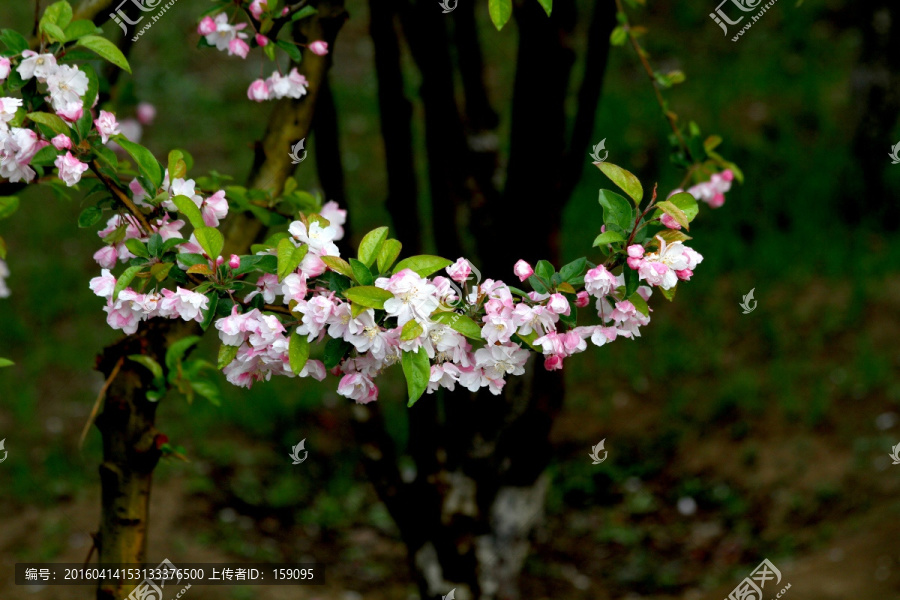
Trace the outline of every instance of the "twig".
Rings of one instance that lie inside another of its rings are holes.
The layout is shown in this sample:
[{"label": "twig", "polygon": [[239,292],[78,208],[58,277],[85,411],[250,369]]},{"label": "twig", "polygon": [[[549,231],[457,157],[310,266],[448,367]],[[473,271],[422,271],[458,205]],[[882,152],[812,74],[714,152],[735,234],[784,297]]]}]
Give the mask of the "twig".
[{"label": "twig", "polygon": [[99,411],[102,402],[109,387],[118,374],[124,362],[125,356],[119,358],[112,371],[100,391],[91,412],[88,420],[82,432],[79,443],[79,449],[81,448],[88,432],[90,428],[93,424]]},{"label": "twig", "polygon": [[146,218],[124,191],[108,177],[103,174],[100,170],[97,161],[93,160],[90,164],[90,168],[113,194],[132,214],[137,219],[148,236],[153,230]]}]

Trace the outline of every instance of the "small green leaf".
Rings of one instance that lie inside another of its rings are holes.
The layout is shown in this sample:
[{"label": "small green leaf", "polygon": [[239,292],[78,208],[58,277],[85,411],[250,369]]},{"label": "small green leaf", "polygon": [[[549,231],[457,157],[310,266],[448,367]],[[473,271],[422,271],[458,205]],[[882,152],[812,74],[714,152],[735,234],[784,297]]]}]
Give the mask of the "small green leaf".
[{"label": "small green leaf", "polygon": [[559,272],[560,275],[563,281],[569,281],[583,274],[586,270],[587,263],[586,258],[582,257],[575,260],[562,267]]},{"label": "small green leaf", "polygon": [[206,227],[206,223],[203,219],[201,211],[191,198],[183,195],[178,195],[170,199],[175,205],[180,213],[187,217],[189,221],[194,228],[199,228]]},{"label": "small green leaf", "polygon": [[64,120],[54,114],[42,112],[33,112],[27,114],[27,117],[33,121],[47,126],[55,133],[60,134],[64,134],[68,136],[71,134],[71,130]]},{"label": "small green leaf", "polygon": [[291,20],[296,21],[317,14],[317,9],[312,6],[306,6],[301,9],[292,15]]},{"label": "small green leaf", "polygon": [[238,352],[239,348],[238,346],[233,346],[222,344],[219,350],[217,362],[217,368],[221,371],[234,360]]},{"label": "small green leaf", "polygon": [[221,255],[224,245],[224,238],[221,232],[212,227],[201,227],[194,230],[194,233],[199,244],[206,252],[208,257],[214,260]]},{"label": "small green leaf", "polygon": [[692,239],[691,237],[678,230],[673,230],[667,229],[656,234],[656,236],[660,237],[668,243],[679,241],[686,241]]},{"label": "small green leaf", "polygon": [[[151,181],[154,187],[151,195],[155,195],[157,189],[162,186],[163,178],[163,171],[159,163],[150,151],[139,144],[130,141],[120,134],[113,137],[114,141],[118,144],[134,159],[137,164],[139,171]],[[85,111],[87,115],[90,111]]]},{"label": "small green leaf", "polygon": [[240,257],[240,266],[231,273],[236,276],[256,270],[272,274],[277,273],[277,257],[270,255],[251,255]]},{"label": "small green leaf", "polygon": [[671,288],[667,289],[659,288],[661,293],[668,301],[672,301],[674,299],[677,289],[677,285]]},{"label": "small green leaf", "polygon": [[112,300],[115,301],[121,291],[127,287],[138,273],[145,268],[142,266],[133,266],[126,269],[123,273],[117,280],[113,293]]},{"label": "small green leaf", "polygon": [[661,201],[656,204],[657,208],[664,213],[669,215],[673,219],[682,227],[689,231],[689,221],[685,213],[679,208],[669,201]]},{"label": "small green leaf", "polygon": [[277,253],[278,269],[277,271],[279,282],[296,270],[308,252],[308,245],[304,244],[298,247],[294,245],[293,241],[289,238],[284,238],[278,243],[276,251]]},{"label": "small green leaf", "polygon": [[632,205],[625,198],[620,195],[608,190],[601,189],[599,193],[599,202],[603,208],[603,222],[608,226],[611,224],[617,226],[624,231],[631,231],[634,225],[634,215]]},{"label": "small green leaf", "polygon": [[420,398],[427,388],[429,382],[431,370],[428,355],[424,349],[420,348],[414,352],[407,351],[402,353],[401,361],[402,369],[406,378],[409,398],[408,405],[410,407]]},{"label": "small green leaf", "polygon": [[212,291],[205,294],[209,300],[208,309],[203,313],[204,317],[201,323],[201,327],[205,332],[214,320],[219,299],[218,292]]},{"label": "small green leaf", "polygon": [[299,48],[290,42],[285,40],[276,40],[275,43],[277,46],[287,53],[291,60],[295,62],[301,62],[302,58]]},{"label": "small green leaf", "polygon": [[[93,51],[111,63],[130,73],[131,69],[126,58],[118,48],[110,41],[100,36],[88,35],[80,38],[77,44]],[[65,34],[62,39],[65,40]]]},{"label": "small green leaf", "polygon": [[62,43],[66,42],[66,34],[58,25],[49,22],[45,22],[40,24],[40,30],[47,34],[48,37],[55,41]]},{"label": "small green leaf", "polygon": [[606,162],[595,163],[601,171],[630,196],[634,201],[636,205],[639,205],[643,195],[643,190],[639,180],[630,172],[616,165]]},{"label": "small green leaf", "polygon": [[167,368],[170,372],[175,371],[178,363],[182,361],[187,351],[193,346],[201,340],[200,336],[187,336],[172,343],[166,351],[165,362]]},{"label": "small green leaf", "polygon": [[381,249],[382,245],[387,238],[388,231],[388,227],[380,227],[371,231],[365,235],[359,245],[358,254],[359,261],[363,263],[366,267],[371,267],[375,261]]},{"label": "small green leaf", "polygon": [[4,358],[0,358],[0,368],[7,367],[11,366],[15,364],[14,362],[8,359]]},{"label": "small green leaf", "polygon": [[688,192],[680,192],[670,197],[668,201],[683,212],[688,222],[690,222],[696,217],[699,212],[698,204],[695,198]]},{"label": "small green leaf", "polygon": [[28,41],[20,34],[16,31],[11,29],[0,30],[0,41],[14,54],[20,54],[25,50],[29,49]]},{"label": "small green leaf", "polygon": [[161,366],[157,361],[150,357],[145,355],[136,354],[128,356],[129,360],[133,361],[147,368],[153,375],[154,379],[161,380],[163,377],[163,371]]},{"label": "small green leaf", "polygon": [[639,294],[635,293],[628,297],[628,301],[632,303],[638,311],[645,316],[649,316],[649,308],[646,301]]},{"label": "small green leaf", "polygon": [[397,239],[389,239],[384,242],[378,255],[377,263],[378,271],[382,273],[389,270],[401,252],[402,245]]},{"label": "small green leaf", "polygon": [[344,292],[345,297],[354,303],[371,308],[384,309],[384,302],[395,297],[391,292],[374,286],[358,286],[347,289]]},{"label": "small green leaf", "polygon": [[549,293],[549,289],[541,279],[534,275],[533,275],[528,278],[529,283],[536,293],[543,294]]},{"label": "small green leaf", "polygon": [[136,256],[147,258],[149,258],[150,254],[145,244],[136,238],[131,238],[127,240],[126,239],[125,244],[129,251]]},{"label": "small green leaf", "polygon": [[614,231],[608,231],[598,235],[594,240],[593,247],[618,242],[624,242],[625,238],[620,234]]},{"label": "small green leaf", "polygon": [[20,204],[19,198],[14,196],[10,196],[8,197],[0,197],[0,219],[4,219],[9,217],[16,212]]},{"label": "small green leaf", "polygon": [[633,295],[639,284],[639,275],[637,271],[625,265],[623,271],[625,282],[625,297],[627,298]]},{"label": "small green leaf", "polygon": [[[87,35],[101,34],[103,30],[99,29],[91,20],[82,19],[71,22],[71,23],[63,28],[67,42],[73,41]],[[67,52],[67,58],[69,55]]]},{"label": "small green leaf", "polygon": [[374,278],[371,272],[364,263],[358,260],[351,258],[350,263],[354,276],[354,277],[359,284],[363,286],[371,286],[374,282]]},{"label": "small green leaf", "polygon": [[70,23],[72,19],[73,13],[71,5],[66,0],[61,0],[48,6],[45,10],[41,18],[41,24],[46,23],[51,23],[63,28],[67,27]]},{"label": "small green leaf", "polygon": [[289,347],[289,361],[291,370],[296,374],[299,375],[307,363],[310,353],[310,348],[308,339],[306,335],[300,335],[295,332],[290,338]]},{"label": "small green leaf", "polygon": [[626,42],[628,37],[627,32],[623,26],[620,25],[614,28],[610,36],[610,41],[611,45],[616,46],[623,46]]},{"label": "small green leaf", "polygon": [[207,379],[191,379],[190,384],[191,388],[198,394],[206,399],[215,406],[221,406],[222,400],[221,391],[216,383]]},{"label": "small green leaf", "polygon": [[539,3],[545,11],[548,17],[551,16],[553,0],[538,0]]},{"label": "small green leaf", "polygon": [[512,13],[512,0],[489,0],[489,13],[492,21],[499,32],[509,20]]},{"label": "small green leaf", "polygon": [[424,328],[414,318],[405,324],[402,329],[400,339],[402,341],[409,341],[415,339],[424,333]]},{"label": "small green leaf", "polygon": [[326,369],[331,369],[337,366],[353,346],[344,340],[334,338],[329,340],[326,344],[324,352],[323,362]]},{"label": "small green leaf", "polygon": [[393,270],[394,273],[398,273],[404,269],[408,268],[422,277],[426,277],[452,264],[452,261],[446,259],[438,256],[428,255],[419,255],[407,258],[397,263]]},{"label": "small green leaf", "polygon": [[470,339],[481,340],[481,326],[468,316],[453,312],[437,312],[429,316],[433,321],[447,325],[459,333]]},{"label": "small green leaf", "polygon": [[330,256],[321,256],[321,260],[331,269],[352,279],[355,277],[352,268],[349,263],[338,257]]}]

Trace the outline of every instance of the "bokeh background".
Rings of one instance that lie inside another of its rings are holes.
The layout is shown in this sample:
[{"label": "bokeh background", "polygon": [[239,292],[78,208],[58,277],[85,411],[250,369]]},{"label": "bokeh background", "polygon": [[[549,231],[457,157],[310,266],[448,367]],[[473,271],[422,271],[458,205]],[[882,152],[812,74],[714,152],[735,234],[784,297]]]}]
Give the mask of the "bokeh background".
[{"label": "bokeh background", "polygon": [[[897,57],[878,41],[900,26],[897,8],[870,2],[779,2],[735,44],[707,17],[715,2],[672,0],[631,12],[632,20],[649,28],[645,43],[662,71],[683,69],[688,80],[668,94],[673,110],[726,140],[720,151],[742,168],[747,180],[732,190],[723,209],[702,211],[691,232],[705,260],[672,304],[658,299],[643,337],[584,353],[566,361],[568,398],[554,429],[547,512],[525,570],[523,598],[721,599],[765,557],[790,581],[789,599],[900,598],[900,470],[887,455],[900,440],[900,349],[897,211],[900,169],[887,155],[900,138],[897,111],[865,100],[873,84],[898,91]],[[158,410],[158,426],[190,459],[163,461],[156,473],[148,559],[178,562],[251,561],[316,561],[328,566],[325,588],[193,588],[190,598],[376,600],[416,598],[397,529],[365,477],[350,430],[348,401],[335,395],[334,386],[288,379],[239,390],[222,381],[226,400],[219,406],[169,395]],[[20,212],[0,225],[9,245],[11,298],[0,300],[0,353],[17,364],[0,372],[0,432],[10,456],[0,467],[0,598],[90,599],[92,588],[17,589],[10,579],[15,561],[84,561],[99,520],[99,434],[93,429],[80,450],[77,442],[103,378],[92,370],[98,349],[116,339],[87,283],[99,270],[90,257],[100,244],[93,230],[76,229],[79,202],[59,200],[43,188],[24,192]],[[195,21],[206,2],[181,0],[131,48],[132,77],[120,89],[120,120],[138,100],[153,103],[159,112],[142,141],[160,156],[173,146],[186,147],[196,159],[195,175],[214,169],[242,181],[250,169],[253,142],[262,136],[270,106],[246,101],[246,85],[261,74],[259,62],[196,49]],[[339,35],[331,81],[338,113],[349,212],[354,235],[391,220],[382,203],[387,189],[366,1],[347,0],[351,17]],[[630,47],[613,51],[592,140],[606,139],[609,159],[670,190],[680,177],[667,162],[666,125]],[[485,3],[477,9],[491,98],[502,111],[501,133],[508,132],[516,37],[514,22],[499,34],[490,27]],[[589,248],[600,224],[597,188],[610,186],[603,174],[588,167],[564,215],[563,257],[570,261]],[[381,401],[394,435],[403,443],[406,412],[400,373],[385,375]],[[1,0],[0,26],[30,29],[31,3]],[[313,153],[295,175],[303,188],[317,187]],[[291,466],[288,451],[303,438],[310,454],[303,466]],[[610,456],[594,467],[587,453],[603,438]],[[737,304],[753,288],[759,307],[746,316]],[[421,118],[415,124],[416,154],[425,154]],[[522,198],[540,228],[539,198]],[[411,97],[417,97],[416,73],[407,61]],[[201,351],[213,355],[216,340],[206,339]]]}]

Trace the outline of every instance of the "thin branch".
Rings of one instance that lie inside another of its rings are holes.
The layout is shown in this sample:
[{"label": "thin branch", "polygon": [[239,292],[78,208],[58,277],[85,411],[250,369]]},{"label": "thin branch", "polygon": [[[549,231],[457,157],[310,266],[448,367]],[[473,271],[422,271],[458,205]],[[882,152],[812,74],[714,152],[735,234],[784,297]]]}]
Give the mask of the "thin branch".
[{"label": "thin branch", "polygon": [[84,427],[79,442],[79,448],[81,448],[91,427],[93,424],[99,412],[102,402],[106,395],[108,388],[117,376],[124,362],[125,357],[121,356],[117,362],[108,378],[107,378],[98,395],[91,412],[89,418]]},{"label": "thin branch", "polygon": [[90,167],[100,180],[129,211],[139,222],[141,226],[148,235],[154,230],[143,214],[123,190],[107,176],[102,173],[96,159],[90,162]]}]

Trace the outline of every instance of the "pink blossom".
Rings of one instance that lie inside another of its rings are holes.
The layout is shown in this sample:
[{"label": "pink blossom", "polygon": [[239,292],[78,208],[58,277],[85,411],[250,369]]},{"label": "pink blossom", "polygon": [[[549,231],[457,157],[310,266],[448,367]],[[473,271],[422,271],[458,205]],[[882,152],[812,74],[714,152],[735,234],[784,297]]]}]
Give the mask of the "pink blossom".
[{"label": "pink blossom", "polygon": [[21,53],[25,60],[21,61],[16,69],[23,80],[27,80],[32,77],[36,77],[41,80],[46,79],[57,70],[57,64],[56,59],[53,54],[39,54],[31,50],[26,50]]},{"label": "pink blossom", "polygon": [[463,283],[467,281],[472,272],[472,267],[468,260],[461,257],[454,263],[446,268],[446,271],[452,280],[458,283]]},{"label": "pink blossom", "polygon": [[249,7],[249,11],[257,21],[262,21],[262,16],[264,11],[268,10],[267,2],[264,0],[253,0]]},{"label": "pink blossom", "polygon": [[89,169],[88,165],[80,161],[67,150],[65,156],[61,155],[57,157],[54,163],[58,170],[59,178],[63,180],[67,186],[71,187],[79,182],[83,173]]},{"label": "pink blossom", "polygon": [[261,34],[256,34],[255,37],[256,42],[260,47],[264,47],[268,45],[270,43],[269,38]]},{"label": "pink blossom", "polygon": [[523,349],[518,344],[506,344],[502,345],[492,345],[475,351],[476,366],[483,369],[485,377],[492,380],[501,380],[507,375],[520,375],[524,373],[524,367],[529,355],[528,351]]},{"label": "pink blossom", "polygon": [[235,254],[231,254],[230,258],[229,259],[229,267],[232,269],[236,269],[240,267],[240,258],[239,256]]},{"label": "pink blossom", "polygon": [[8,128],[7,123],[13,119],[19,107],[23,106],[23,102],[21,99],[9,97],[0,98],[0,129],[5,130]]},{"label": "pink blossom", "polygon": [[51,143],[57,150],[72,149],[72,143],[70,138],[62,133],[55,136],[51,139]]},{"label": "pink blossom", "polygon": [[89,82],[86,74],[77,68],[67,65],[61,65],[47,76],[47,85],[50,95],[50,100],[54,110],[58,112],[71,110],[73,104],[82,104],[82,96],[86,93]]},{"label": "pink blossom", "polygon": [[0,83],[7,78],[10,72],[11,68],[11,64],[9,59],[5,57],[0,57]]},{"label": "pink blossom", "polygon": [[93,255],[94,260],[104,269],[110,269],[114,268],[118,260],[118,253],[115,246],[104,246]]},{"label": "pink blossom", "polygon": [[555,370],[559,370],[563,368],[563,357],[560,355],[551,354],[545,358],[544,362],[544,366],[546,370],[550,371]]},{"label": "pink blossom", "polygon": [[73,123],[83,116],[83,108],[81,104],[76,102],[66,106],[61,109],[56,110],[57,115],[66,120]]},{"label": "pink blossom", "polygon": [[249,99],[259,102],[264,101],[269,99],[269,90],[265,81],[261,79],[257,79],[249,86],[247,94]]},{"label": "pink blossom", "polygon": [[319,56],[325,56],[328,52],[328,43],[321,40],[317,40],[312,42],[308,46],[309,50],[313,53]]},{"label": "pink blossom", "polygon": [[199,24],[198,23],[197,33],[202,36],[207,36],[216,32],[217,26],[215,21],[211,17],[207,16],[202,18]]},{"label": "pink blossom", "polygon": [[514,272],[517,277],[523,282],[534,274],[534,270],[530,264],[523,260],[519,260],[514,266]]},{"label": "pink blossom", "polygon": [[282,283],[282,291],[284,303],[289,304],[291,300],[298,301],[304,300],[308,292],[307,283],[307,274],[302,274],[292,273],[285,277]]},{"label": "pink blossom", "polygon": [[179,317],[186,321],[194,320],[199,322],[203,320],[202,310],[207,310],[209,303],[209,297],[177,286],[177,290],[174,293],[169,290],[162,290],[163,298],[160,304],[159,315],[166,317]]},{"label": "pink blossom", "polygon": [[589,303],[590,299],[588,292],[583,290],[578,292],[576,296],[576,306],[580,308],[586,307]]},{"label": "pink blossom", "polygon": [[595,297],[601,297],[610,294],[616,287],[616,279],[602,264],[588,270],[584,277],[585,283],[585,290],[591,295]]},{"label": "pink blossom", "polygon": [[237,55],[242,58],[246,59],[250,48],[248,44],[242,40],[238,38],[233,38],[228,44],[228,55]]},{"label": "pink blossom", "polygon": [[550,297],[547,307],[550,311],[556,314],[569,315],[571,312],[571,308],[568,300],[560,293],[553,293]]},{"label": "pink blossom", "polygon": [[110,135],[120,134],[119,125],[114,114],[107,111],[101,110],[98,118],[94,120],[95,125],[98,131],[101,135],[101,139],[104,144],[108,142]]},{"label": "pink blossom", "polygon": [[150,102],[140,102],[137,107],[136,112],[138,121],[143,125],[147,126],[151,125],[156,115],[156,108]]},{"label": "pink blossom", "polygon": [[378,389],[369,377],[358,373],[354,373],[343,376],[338,386],[338,394],[354,400],[359,404],[366,404],[377,399],[378,393]]},{"label": "pink blossom", "polygon": [[660,220],[663,225],[669,229],[680,230],[682,227],[675,219],[668,214],[663,213]]},{"label": "pink blossom", "polygon": [[201,212],[206,226],[217,227],[222,219],[226,217],[228,213],[229,207],[224,190],[220,190],[201,202]]},{"label": "pink blossom", "polygon": [[342,239],[345,233],[342,226],[346,223],[347,215],[347,211],[340,208],[336,201],[327,201],[319,212],[319,214],[329,221],[329,226],[333,228],[336,233],[333,239],[338,240]]},{"label": "pink blossom", "polygon": [[116,278],[112,276],[108,268],[103,268],[101,271],[101,276],[90,279],[89,287],[97,296],[105,298],[110,298],[113,294],[116,283]]},{"label": "pink blossom", "polygon": [[294,67],[286,77],[277,72],[273,72],[265,82],[269,90],[270,98],[274,98],[279,99],[285,97],[297,99],[301,97],[307,93],[308,82],[304,76],[298,72]]}]

